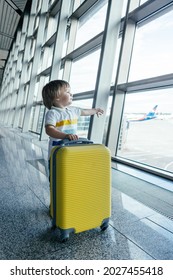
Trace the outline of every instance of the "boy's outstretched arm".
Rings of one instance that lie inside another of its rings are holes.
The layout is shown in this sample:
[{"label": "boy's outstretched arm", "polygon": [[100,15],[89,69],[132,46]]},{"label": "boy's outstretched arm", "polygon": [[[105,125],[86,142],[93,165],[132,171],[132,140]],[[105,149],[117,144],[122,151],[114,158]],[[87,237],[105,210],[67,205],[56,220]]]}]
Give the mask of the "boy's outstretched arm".
[{"label": "boy's outstretched arm", "polygon": [[93,108],[91,109],[81,109],[81,116],[90,116],[96,114],[98,117],[104,113],[104,111],[100,108]]}]

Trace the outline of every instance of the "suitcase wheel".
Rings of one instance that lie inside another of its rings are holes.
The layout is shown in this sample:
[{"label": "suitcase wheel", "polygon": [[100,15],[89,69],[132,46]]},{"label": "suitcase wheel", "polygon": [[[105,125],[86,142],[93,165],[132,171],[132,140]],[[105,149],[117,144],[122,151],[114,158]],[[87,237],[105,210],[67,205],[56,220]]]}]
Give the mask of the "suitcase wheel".
[{"label": "suitcase wheel", "polygon": [[60,237],[62,243],[64,243],[68,241],[69,237],[70,236],[66,237]]},{"label": "suitcase wheel", "polygon": [[102,223],[100,227],[101,229],[101,231],[105,231],[107,229],[109,225],[109,219],[105,219]]},{"label": "suitcase wheel", "polygon": [[100,229],[101,227],[101,231],[105,231],[108,227],[110,225],[106,224],[108,225],[104,224],[106,225],[101,225]]},{"label": "suitcase wheel", "polygon": [[67,242],[69,238],[70,234],[70,233],[74,232],[74,229],[60,229],[60,234],[61,232],[60,237],[60,241],[63,243]]},{"label": "suitcase wheel", "polygon": [[61,231],[60,239],[61,243],[64,243],[68,241],[69,237],[69,233],[64,231],[62,233]]}]

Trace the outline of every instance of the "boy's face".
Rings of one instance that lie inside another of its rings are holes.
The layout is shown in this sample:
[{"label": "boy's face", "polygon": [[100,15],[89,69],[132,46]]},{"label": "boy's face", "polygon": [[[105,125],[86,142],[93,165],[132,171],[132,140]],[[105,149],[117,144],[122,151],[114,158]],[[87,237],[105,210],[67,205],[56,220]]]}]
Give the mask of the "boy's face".
[{"label": "boy's face", "polygon": [[72,95],[70,87],[63,87],[60,89],[60,93],[56,96],[58,97],[55,97],[54,102],[53,102],[55,107],[58,107],[63,108],[68,106],[72,103],[72,99],[73,95]]}]

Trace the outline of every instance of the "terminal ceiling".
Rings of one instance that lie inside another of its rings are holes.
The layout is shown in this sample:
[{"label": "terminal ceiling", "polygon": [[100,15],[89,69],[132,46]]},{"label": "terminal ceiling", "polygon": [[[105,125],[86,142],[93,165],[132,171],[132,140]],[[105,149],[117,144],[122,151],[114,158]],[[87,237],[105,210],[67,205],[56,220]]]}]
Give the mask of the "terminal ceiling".
[{"label": "terminal ceiling", "polygon": [[19,22],[21,18],[27,2],[32,0],[0,0],[0,87],[1,85],[3,76],[4,68],[13,41]]}]

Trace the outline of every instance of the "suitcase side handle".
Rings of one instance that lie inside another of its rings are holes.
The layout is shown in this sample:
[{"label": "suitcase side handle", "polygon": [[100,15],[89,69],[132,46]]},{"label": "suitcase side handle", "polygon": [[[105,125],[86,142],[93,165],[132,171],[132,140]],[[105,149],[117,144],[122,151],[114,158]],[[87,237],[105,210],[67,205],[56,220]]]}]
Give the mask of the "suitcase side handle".
[{"label": "suitcase side handle", "polygon": [[79,144],[93,144],[93,141],[89,140],[85,138],[80,138],[77,140],[73,140],[65,139],[58,141],[53,141],[52,146],[67,146]]}]

